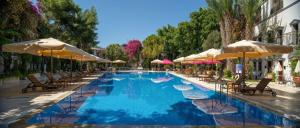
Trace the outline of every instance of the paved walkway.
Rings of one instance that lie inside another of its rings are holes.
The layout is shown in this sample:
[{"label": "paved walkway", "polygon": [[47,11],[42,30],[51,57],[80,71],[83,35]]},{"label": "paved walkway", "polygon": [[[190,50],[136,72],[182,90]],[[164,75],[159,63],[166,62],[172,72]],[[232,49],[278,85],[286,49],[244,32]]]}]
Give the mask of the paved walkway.
[{"label": "paved walkway", "polygon": [[0,92],[0,127],[7,127],[7,125],[18,121],[22,119],[23,116],[39,111],[46,106],[54,103],[60,101],[60,100],[74,92],[73,90],[79,87],[87,84],[91,81],[96,79],[101,75],[89,75],[89,76],[82,78],[82,82],[71,83],[72,85],[67,87],[63,89],[58,90],[49,92],[35,92],[21,93],[21,89],[29,82],[27,81],[16,81],[8,83],[5,83],[5,87],[1,87]]},{"label": "paved walkway", "polygon": [[[270,110],[287,118],[295,120],[300,121],[300,88],[295,87],[291,87],[275,84],[277,83],[272,82],[269,86],[277,92],[277,96],[275,97],[271,96],[271,94],[262,94],[264,95],[258,94],[251,96],[243,95],[238,93],[236,94],[230,90],[229,89],[228,95],[244,100],[254,105]],[[195,77],[188,77],[184,75],[175,73],[176,72],[171,72],[171,74],[175,75],[182,78],[190,81],[197,84],[213,90],[215,89],[215,84],[213,83],[206,83],[208,82],[199,81],[199,79]],[[227,93],[227,89],[223,89],[223,93]],[[219,87],[217,87],[217,91],[220,91]],[[255,81],[252,85],[256,85]]]}]

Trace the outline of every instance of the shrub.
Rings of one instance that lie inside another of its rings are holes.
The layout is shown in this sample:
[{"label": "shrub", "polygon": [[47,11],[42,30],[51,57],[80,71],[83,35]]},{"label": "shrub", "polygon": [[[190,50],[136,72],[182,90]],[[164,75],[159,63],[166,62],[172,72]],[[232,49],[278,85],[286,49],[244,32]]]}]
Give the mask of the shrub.
[{"label": "shrub", "polygon": [[232,75],[231,71],[226,69],[224,72],[225,77],[227,78],[231,78],[232,76]]}]

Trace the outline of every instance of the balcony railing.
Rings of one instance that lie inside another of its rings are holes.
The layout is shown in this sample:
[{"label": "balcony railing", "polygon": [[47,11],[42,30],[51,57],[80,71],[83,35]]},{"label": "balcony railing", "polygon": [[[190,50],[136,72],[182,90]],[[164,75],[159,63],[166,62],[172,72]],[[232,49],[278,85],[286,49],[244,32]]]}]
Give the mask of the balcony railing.
[{"label": "balcony railing", "polygon": [[284,45],[299,46],[300,44],[300,32],[289,32],[291,33],[286,33],[281,36],[277,36],[272,38],[275,39],[271,42],[272,44],[272,42],[280,45]]}]

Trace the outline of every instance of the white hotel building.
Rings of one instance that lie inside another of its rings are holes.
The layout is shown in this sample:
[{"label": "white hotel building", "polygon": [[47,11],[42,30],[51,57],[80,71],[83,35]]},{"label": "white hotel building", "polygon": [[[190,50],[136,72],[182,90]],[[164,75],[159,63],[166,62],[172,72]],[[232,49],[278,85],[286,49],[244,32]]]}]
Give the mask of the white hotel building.
[{"label": "white hotel building", "polygon": [[[264,0],[264,3],[258,11],[261,15],[257,18],[257,24],[255,28],[255,35],[257,40],[261,41],[265,43],[276,43],[282,45],[287,45],[291,46],[296,47],[300,45],[300,0]],[[292,52],[291,54],[286,54],[279,56],[274,57],[270,57],[266,59],[257,59],[253,60],[254,64],[254,70],[259,74],[261,74],[260,77],[264,76],[267,72],[274,72],[275,67],[279,62],[283,70],[282,73],[283,81],[292,81],[292,75],[290,65],[290,60],[292,56]]]}]

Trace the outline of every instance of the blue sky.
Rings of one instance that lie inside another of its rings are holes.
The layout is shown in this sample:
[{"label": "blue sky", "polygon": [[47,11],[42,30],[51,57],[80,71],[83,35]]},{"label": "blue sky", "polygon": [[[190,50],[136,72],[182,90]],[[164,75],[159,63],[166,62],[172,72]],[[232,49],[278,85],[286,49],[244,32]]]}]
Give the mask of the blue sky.
[{"label": "blue sky", "polygon": [[99,22],[98,29],[97,31],[98,35],[99,46],[105,47],[113,43],[118,43],[122,44],[132,39],[137,39],[141,41],[145,39],[149,34],[155,34],[157,29],[168,24],[175,26],[180,22],[189,20],[189,14],[194,11],[201,7],[207,7],[205,0],[74,0],[81,8],[85,9],[89,8],[93,6],[97,9],[97,13]]}]

